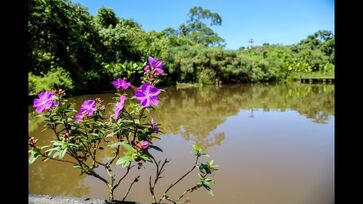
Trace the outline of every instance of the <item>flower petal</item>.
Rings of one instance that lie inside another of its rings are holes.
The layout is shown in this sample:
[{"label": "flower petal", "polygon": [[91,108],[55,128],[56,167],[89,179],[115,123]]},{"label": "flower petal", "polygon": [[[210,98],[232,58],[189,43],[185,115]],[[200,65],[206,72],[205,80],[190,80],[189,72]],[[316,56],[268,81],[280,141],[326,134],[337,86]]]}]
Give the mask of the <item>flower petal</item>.
[{"label": "flower petal", "polygon": [[145,93],[146,93],[148,88],[150,85],[149,83],[145,83],[141,85],[139,90],[140,90]]},{"label": "flower petal", "polygon": [[120,84],[116,81],[112,81],[114,82],[111,82],[114,86],[116,89],[120,88],[121,84]]},{"label": "flower petal", "polygon": [[38,106],[36,109],[36,113],[37,111],[39,113],[44,111],[45,107],[43,104],[42,106]]},{"label": "flower petal", "polygon": [[157,96],[151,96],[150,99],[151,103],[156,106],[159,104],[159,100],[158,100]]},{"label": "flower petal", "polygon": [[36,107],[38,106],[43,102],[39,99],[34,99],[33,107]]},{"label": "flower petal", "polygon": [[138,90],[136,90],[135,93],[136,99],[141,100],[140,98],[144,98],[145,96],[145,95],[142,91]]},{"label": "flower petal", "polygon": [[158,60],[157,59],[152,57],[148,57],[148,61],[151,67],[155,67],[156,63],[157,65]]},{"label": "flower petal", "polygon": [[147,92],[148,90],[148,95],[152,96],[156,96],[160,94],[160,90],[153,86],[149,86]]},{"label": "flower petal", "polygon": [[143,98],[145,99],[141,100],[141,104],[140,102],[141,106],[146,107],[152,106],[151,105],[151,101],[147,98]]},{"label": "flower petal", "polygon": [[129,82],[124,81],[121,86],[123,89],[126,89],[130,87],[131,85],[131,83]]},{"label": "flower petal", "polygon": [[82,116],[83,116],[82,112],[78,112],[80,113],[76,114],[76,122],[82,122],[83,121]]},{"label": "flower petal", "polygon": [[157,61],[157,62],[154,67],[157,69],[162,69],[163,67],[163,62],[161,61]]}]

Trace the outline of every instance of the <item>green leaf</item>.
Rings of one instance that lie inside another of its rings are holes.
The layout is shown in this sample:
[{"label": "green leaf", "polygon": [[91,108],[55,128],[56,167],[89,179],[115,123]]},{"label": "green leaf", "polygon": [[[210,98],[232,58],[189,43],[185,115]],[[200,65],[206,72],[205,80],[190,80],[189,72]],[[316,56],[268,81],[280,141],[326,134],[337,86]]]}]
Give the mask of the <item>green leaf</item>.
[{"label": "green leaf", "polygon": [[67,147],[63,149],[59,152],[59,158],[62,159],[65,155],[67,151],[68,148]]},{"label": "green leaf", "polygon": [[32,164],[40,155],[37,151],[33,150],[30,151],[29,161],[28,159],[29,164]]},{"label": "green leaf", "polygon": [[150,148],[152,148],[158,151],[162,152],[164,151],[160,148],[154,145],[150,145]]},{"label": "green leaf", "polygon": [[80,165],[78,164],[74,164],[73,167],[76,168],[82,169]]},{"label": "green leaf", "polygon": [[211,196],[214,196],[214,194],[211,188],[212,187],[207,186],[209,185],[203,184],[203,186],[208,192]]},{"label": "green leaf", "polygon": [[56,147],[49,149],[44,152],[49,156],[55,151],[58,151],[59,149],[59,147]]},{"label": "green leaf", "polygon": [[29,164],[32,164],[37,158],[32,155],[30,155],[29,159],[28,163],[29,161]]},{"label": "green leaf", "polygon": [[213,196],[214,196],[214,193],[212,189],[208,189],[210,190],[207,190],[210,195]]},{"label": "green leaf", "polygon": [[56,152],[53,154],[53,158],[57,157],[58,156],[60,152],[58,152],[60,151]]},{"label": "green leaf", "polygon": [[192,145],[192,146],[195,151],[198,152],[196,151],[201,151],[202,149],[199,145],[195,144]]},{"label": "green leaf", "polygon": [[143,160],[147,161],[152,162],[152,160],[149,155],[145,154],[141,154],[140,156]]},{"label": "green leaf", "polygon": [[214,162],[215,161],[211,160],[208,162],[208,165],[212,167]]},{"label": "green leaf", "polygon": [[197,185],[198,189],[199,188],[203,186],[203,183],[202,182],[198,182]]},{"label": "green leaf", "polygon": [[133,159],[134,158],[130,155],[126,155],[126,156],[121,157],[117,160],[116,165],[122,165],[123,168],[124,166],[124,168],[128,166]]},{"label": "green leaf", "polygon": [[49,160],[49,158],[46,158],[41,161],[45,161],[44,162]]},{"label": "green leaf", "polygon": [[130,153],[137,151],[131,146],[131,145],[124,142],[123,143],[124,148],[125,147],[129,154]]},{"label": "green leaf", "polygon": [[199,157],[203,155],[205,155],[205,153],[203,151],[202,147],[196,144],[193,144],[193,148],[195,152],[197,157]]},{"label": "green leaf", "polygon": [[124,143],[125,142],[116,142],[107,146],[110,146],[112,148],[117,149],[120,145]]},{"label": "green leaf", "polygon": [[204,183],[206,183],[208,185],[215,184],[215,180],[214,180],[210,178],[206,178],[204,181]]}]

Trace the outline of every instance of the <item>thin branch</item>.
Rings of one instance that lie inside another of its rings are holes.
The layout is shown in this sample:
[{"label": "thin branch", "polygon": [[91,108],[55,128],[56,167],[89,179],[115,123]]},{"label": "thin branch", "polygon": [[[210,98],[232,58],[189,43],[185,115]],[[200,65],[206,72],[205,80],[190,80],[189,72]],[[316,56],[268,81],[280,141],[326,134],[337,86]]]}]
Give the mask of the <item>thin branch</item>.
[{"label": "thin branch", "polygon": [[[176,204],[176,201],[169,199],[171,198],[167,198],[165,199],[173,203],[174,204]],[[159,201],[159,203],[160,203],[160,202]]]},{"label": "thin branch", "polygon": [[[136,140],[136,136],[138,131],[138,126],[135,122],[135,128],[134,132],[135,130],[133,140],[135,141]],[[142,108],[141,112],[140,110],[139,122],[141,122],[141,119],[144,113],[145,108]]]},{"label": "thin branch", "polygon": [[102,181],[107,185],[108,185],[108,181],[93,171],[86,171],[85,173],[89,175],[91,175],[95,177],[100,179]]},{"label": "thin branch", "polygon": [[[124,108],[123,111],[124,112],[131,118],[134,124],[134,129],[136,135],[137,128],[137,124],[136,126],[135,120],[129,112]],[[129,137],[127,134],[126,137],[128,141],[129,144],[130,142]],[[134,139],[135,141],[135,136]]]},{"label": "thin branch", "polygon": [[153,160],[156,166],[156,173],[155,178],[152,186],[151,181],[151,175],[149,178],[149,189],[153,199],[154,203],[158,202],[156,201],[156,197],[154,191],[156,184],[161,177],[161,175],[164,171],[165,164],[169,162],[166,158],[160,168],[159,170],[159,167],[161,160],[157,162],[156,162],[155,158],[152,157]]},{"label": "thin branch", "polygon": [[156,199],[154,193],[154,191],[152,190],[154,190],[151,184],[151,175],[149,178],[149,189],[153,199],[154,203],[156,203]]},{"label": "thin branch", "polygon": [[127,167],[127,169],[124,175],[120,178],[118,182],[113,188],[114,189],[118,188],[117,187],[121,182],[127,175],[129,172],[129,170],[134,166],[131,166],[131,161],[130,163]]},{"label": "thin branch", "polygon": [[184,192],[176,201],[178,201],[182,198],[183,198],[184,195],[189,192],[191,193],[192,192],[195,190],[197,190],[199,188],[198,185],[196,185],[190,188],[185,191]]},{"label": "thin branch", "polygon": [[[170,185],[164,193],[163,195],[166,195],[168,191],[172,188],[184,178],[189,174],[196,168],[199,157],[196,157],[196,160],[194,166],[185,174],[174,183]],[[161,202],[162,198],[159,200],[159,204]]]},{"label": "thin branch", "polygon": [[120,144],[117,148],[116,152],[115,150],[115,155],[111,161],[110,160],[109,165],[111,165],[117,157],[119,153]]},{"label": "thin branch", "polygon": [[78,163],[85,172],[86,174],[94,176],[98,178],[102,181],[107,185],[108,185],[108,181],[104,178],[99,175],[92,170],[93,171],[88,170],[91,169],[90,167],[78,158],[77,153],[72,150],[73,149],[68,149],[69,152],[72,157],[76,159]]},{"label": "thin branch", "polygon": [[135,182],[138,182],[138,180],[140,177],[141,176],[137,176],[130,185],[127,192],[126,193],[122,200],[122,201],[126,201],[125,200],[130,191],[132,187]]}]

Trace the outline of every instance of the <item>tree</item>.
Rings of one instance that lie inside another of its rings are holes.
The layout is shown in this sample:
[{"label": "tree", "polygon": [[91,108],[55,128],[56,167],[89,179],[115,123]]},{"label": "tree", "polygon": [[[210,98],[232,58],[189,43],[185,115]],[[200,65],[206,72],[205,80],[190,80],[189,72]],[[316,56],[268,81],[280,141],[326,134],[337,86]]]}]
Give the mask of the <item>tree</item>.
[{"label": "tree", "polygon": [[114,28],[118,22],[116,15],[112,9],[108,8],[100,8],[98,11],[97,15],[96,20],[100,25],[106,28],[110,26],[111,24]]},{"label": "tree", "polygon": [[[221,25],[222,23],[222,19],[219,14],[203,8],[199,6],[190,9],[189,14],[189,20],[184,24],[180,25],[179,30],[180,36],[190,38],[194,41],[200,44],[207,46],[211,46],[218,45],[223,46],[224,39],[218,36],[210,27],[210,26]],[[206,24],[210,20],[209,26]]]},{"label": "tree", "polygon": [[320,39],[322,41],[326,41],[332,39],[334,36],[332,32],[330,31],[324,30],[320,30],[315,33],[314,34],[315,38]]},{"label": "tree", "polygon": [[93,25],[93,17],[88,13],[87,9],[78,4],[75,4],[67,0],[33,0],[29,2],[29,12],[28,24],[29,42],[28,40],[29,50],[28,55],[30,63],[29,71],[37,75],[45,74],[53,68],[60,67],[69,72],[72,79],[75,83],[75,87],[80,88],[79,84],[84,84],[88,80],[92,80],[92,78],[85,79],[87,73],[92,72],[96,73],[101,68],[99,55],[97,52],[101,45],[98,34]]},{"label": "tree", "polygon": [[161,31],[166,37],[170,38],[174,38],[178,37],[179,34],[178,31],[170,27],[167,28],[162,31]]}]

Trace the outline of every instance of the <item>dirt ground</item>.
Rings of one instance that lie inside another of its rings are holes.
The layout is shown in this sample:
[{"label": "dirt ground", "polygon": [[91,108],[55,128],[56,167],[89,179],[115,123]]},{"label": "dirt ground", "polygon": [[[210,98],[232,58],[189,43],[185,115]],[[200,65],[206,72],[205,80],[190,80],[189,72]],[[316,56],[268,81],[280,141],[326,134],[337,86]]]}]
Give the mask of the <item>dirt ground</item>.
[{"label": "dirt ground", "polygon": [[[57,196],[43,195],[29,194],[29,204],[104,204],[108,203],[104,200],[88,198],[69,197],[65,196]],[[116,202],[114,203],[133,204],[140,204],[142,203],[130,202]]]}]

